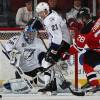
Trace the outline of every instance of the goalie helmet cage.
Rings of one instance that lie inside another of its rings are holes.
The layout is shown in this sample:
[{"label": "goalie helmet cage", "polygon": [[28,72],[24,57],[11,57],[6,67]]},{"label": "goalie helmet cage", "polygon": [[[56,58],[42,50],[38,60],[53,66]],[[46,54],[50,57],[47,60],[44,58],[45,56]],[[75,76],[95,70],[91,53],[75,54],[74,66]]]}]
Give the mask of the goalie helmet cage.
[{"label": "goalie helmet cage", "polygon": [[[20,35],[20,33],[22,32],[22,29],[19,28],[0,28],[0,40],[7,40],[10,39],[12,36],[15,36],[15,35]],[[74,61],[74,64],[75,64],[75,78],[74,79],[75,79],[75,88],[78,89],[78,54],[75,54],[75,61]],[[36,37],[42,37],[42,39],[47,39],[48,37],[47,34],[43,34],[43,33],[42,34],[39,34],[39,36]],[[40,35],[42,35],[40,36]],[[76,36],[75,37],[76,37]]]}]

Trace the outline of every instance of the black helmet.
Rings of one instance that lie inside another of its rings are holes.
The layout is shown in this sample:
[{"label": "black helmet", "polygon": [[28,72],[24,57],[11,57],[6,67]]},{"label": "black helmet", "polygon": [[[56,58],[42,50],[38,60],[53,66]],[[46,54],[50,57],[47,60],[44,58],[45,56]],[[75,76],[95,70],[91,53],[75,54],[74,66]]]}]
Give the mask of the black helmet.
[{"label": "black helmet", "polygon": [[85,7],[84,7],[80,9],[77,15],[77,18],[82,17],[88,17],[86,16],[90,17],[90,9]]}]

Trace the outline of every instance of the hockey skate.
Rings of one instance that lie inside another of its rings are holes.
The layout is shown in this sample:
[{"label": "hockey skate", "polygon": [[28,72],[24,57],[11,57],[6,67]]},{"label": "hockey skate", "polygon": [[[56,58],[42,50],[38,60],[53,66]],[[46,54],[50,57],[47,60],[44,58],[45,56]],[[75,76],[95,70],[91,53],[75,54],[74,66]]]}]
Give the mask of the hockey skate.
[{"label": "hockey skate", "polygon": [[85,94],[93,94],[99,91],[100,91],[100,86],[91,86],[89,82],[88,82],[82,86],[81,89],[87,93]]},{"label": "hockey skate", "polygon": [[93,87],[92,87],[86,90],[86,94],[87,93],[89,92],[93,94],[100,91],[100,86],[95,86]]},{"label": "hockey skate", "polygon": [[56,79],[55,79],[48,84],[47,85],[47,86],[43,88],[38,90],[38,92],[41,92],[45,94],[45,93],[50,92],[52,94],[50,95],[55,95],[57,90]]}]

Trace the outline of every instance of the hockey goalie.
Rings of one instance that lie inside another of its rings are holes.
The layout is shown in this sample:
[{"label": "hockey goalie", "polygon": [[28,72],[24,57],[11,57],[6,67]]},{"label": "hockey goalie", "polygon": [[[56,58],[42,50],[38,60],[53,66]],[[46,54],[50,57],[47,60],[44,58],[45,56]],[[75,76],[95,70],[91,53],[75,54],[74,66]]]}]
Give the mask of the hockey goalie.
[{"label": "hockey goalie", "polygon": [[[36,29],[32,29],[30,26],[26,26],[26,27],[23,32],[22,32],[20,36],[15,36],[8,40],[6,44],[4,44],[3,52],[10,61],[10,64],[14,66],[15,68],[16,64],[18,64],[24,73],[26,75],[32,77],[36,76],[38,72],[43,70],[44,69],[40,66],[41,62],[41,59],[44,57],[46,50],[41,40],[42,39],[37,38],[36,36],[37,34]],[[16,79],[12,80],[10,80],[4,84],[4,87],[9,90],[13,90],[14,93],[19,93],[17,92],[21,93],[21,92],[23,93],[27,91],[28,93],[28,88],[26,83],[25,82],[24,83],[22,78],[18,72],[19,71],[15,71],[15,75]],[[34,83],[38,84],[37,83],[37,79],[38,78],[34,79]]]}]

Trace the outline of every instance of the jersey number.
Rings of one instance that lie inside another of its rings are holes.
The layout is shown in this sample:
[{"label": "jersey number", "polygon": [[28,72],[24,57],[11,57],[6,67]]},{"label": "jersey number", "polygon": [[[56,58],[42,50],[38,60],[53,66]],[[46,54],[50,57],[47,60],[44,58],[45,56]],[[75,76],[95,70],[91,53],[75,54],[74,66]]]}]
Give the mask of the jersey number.
[{"label": "jersey number", "polygon": [[80,35],[79,34],[77,40],[80,42],[84,42],[85,41],[85,37]]},{"label": "jersey number", "polygon": [[58,28],[57,24],[50,26],[52,27],[52,31],[58,30]]}]

